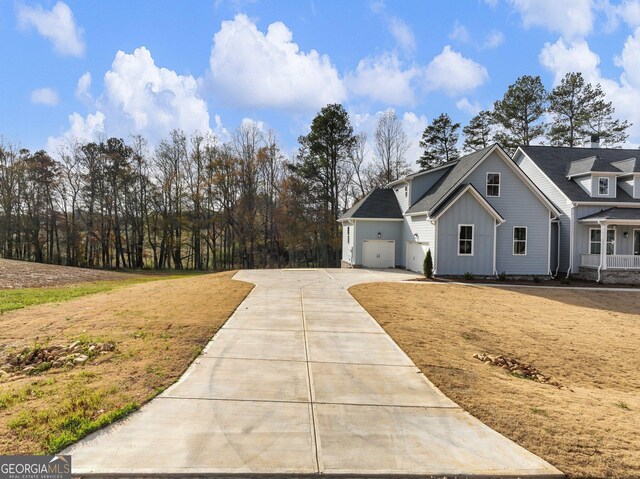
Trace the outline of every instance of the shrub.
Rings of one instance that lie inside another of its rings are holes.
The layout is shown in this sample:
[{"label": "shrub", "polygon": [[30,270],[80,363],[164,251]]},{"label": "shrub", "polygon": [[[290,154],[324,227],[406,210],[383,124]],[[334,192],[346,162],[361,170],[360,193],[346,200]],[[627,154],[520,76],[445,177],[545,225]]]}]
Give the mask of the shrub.
[{"label": "shrub", "polygon": [[433,263],[431,251],[432,250],[428,249],[424,260],[423,269],[424,273],[427,278],[430,279],[433,277]]},{"label": "shrub", "polygon": [[464,279],[469,280],[473,280],[475,278],[475,274],[471,272],[465,272],[464,275]]},{"label": "shrub", "polygon": [[498,276],[498,280],[503,282],[507,280],[507,275],[505,271],[502,271]]}]

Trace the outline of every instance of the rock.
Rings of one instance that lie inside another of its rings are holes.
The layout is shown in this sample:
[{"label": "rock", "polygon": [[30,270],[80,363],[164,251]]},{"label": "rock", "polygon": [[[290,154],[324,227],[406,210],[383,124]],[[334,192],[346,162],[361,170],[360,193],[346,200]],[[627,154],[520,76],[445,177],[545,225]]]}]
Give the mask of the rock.
[{"label": "rock", "polygon": [[22,370],[21,372],[25,374],[29,374],[36,369],[35,368],[34,366],[28,366],[23,369]]},{"label": "rock", "polygon": [[73,360],[73,364],[76,365],[82,365],[86,363],[89,358],[85,355],[79,355]]},{"label": "rock", "polygon": [[111,343],[104,343],[102,346],[102,350],[105,351],[114,351],[115,349],[115,344]]},{"label": "rock", "polygon": [[91,345],[88,349],[89,352],[94,352],[96,349],[96,345]]},{"label": "rock", "polygon": [[67,350],[72,350],[78,346],[80,345],[80,341],[76,341],[72,343],[67,347]]},{"label": "rock", "polygon": [[64,363],[63,362],[59,360],[56,360],[52,362],[52,367],[54,368],[58,368],[62,366],[63,366]]},{"label": "rock", "polygon": [[7,372],[3,370],[0,370],[0,379],[3,379],[9,376],[11,375]]}]

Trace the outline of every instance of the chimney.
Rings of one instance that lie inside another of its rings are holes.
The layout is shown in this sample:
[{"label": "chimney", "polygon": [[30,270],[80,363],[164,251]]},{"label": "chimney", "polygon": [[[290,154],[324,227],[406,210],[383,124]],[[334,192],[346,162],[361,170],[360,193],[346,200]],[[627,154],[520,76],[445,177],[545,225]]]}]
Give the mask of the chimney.
[{"label": "chimney", "polygon": [[584,147],[587,148],[599,148],[600,146],[600,139],[599,135],[595,134],[591,134],[589,137],[585,138],[584,143]]}]

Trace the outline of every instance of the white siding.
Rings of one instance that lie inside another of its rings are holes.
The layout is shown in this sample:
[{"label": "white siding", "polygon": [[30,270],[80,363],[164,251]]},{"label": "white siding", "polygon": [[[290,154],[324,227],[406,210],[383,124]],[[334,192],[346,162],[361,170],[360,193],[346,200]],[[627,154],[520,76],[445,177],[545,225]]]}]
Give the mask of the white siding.
[{"label": "white siding", "polygon": [[[604,174],[596,174],[598,173],[592,175],[592,195],[591,195],[594,199],[603,198],[616,198],[617,183],[617,179],[615,176]],[[599,195],[599,191],[598,186],[600,177],[605,177],[609,178],[609,190],[607,195]]]},{"label": "white siding", "polygon": [[[402,184],[399,186],[394,187],[394,192],[398,201],[400,208],[403,213],[409,208],[409,189],[410,189],[408,184]],[[405,191],[406,188],[406,193]]]},{"label": "white siding", "polygon": [[[352,248],[354,243],[355,230],[354,225],[350,222],[342,222],[342,260],[346,262],[351,263],[352,256],[353,252]],[[350,228],[349,231],[349,236],[348,233],[348,228]]]},{"label": "white siding", "polygon": [[420,215],[416,216],[405,217],[402,227],[403,234],[403,238],[400,250],[401,255],[400,258],[396,258],[397,263],[402,266],[406,267],[406,249],[408,241],[415,241],[415,234],[418,234],[418,243],[427,244],[434,254],[435,232],[435,226],[428,220],[426,215]]}]

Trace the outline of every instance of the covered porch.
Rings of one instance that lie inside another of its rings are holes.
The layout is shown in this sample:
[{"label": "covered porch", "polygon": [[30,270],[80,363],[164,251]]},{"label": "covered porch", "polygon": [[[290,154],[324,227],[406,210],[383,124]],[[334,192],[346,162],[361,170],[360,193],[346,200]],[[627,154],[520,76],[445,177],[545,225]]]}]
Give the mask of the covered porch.
[{"label": "covered porch", "polygon": [[[628,208],[614,207],[577,219],[585,227],[583,232],[587,234],[586,241],[581,242],[584,246],[581,254],[580,273],[586,272],[589,277],[595,273],[595,281],[602,281],[606,276],[606,282],[621,282],[640,283],[640,208]],[[616,276],[625,281],[616,281]]]}]

